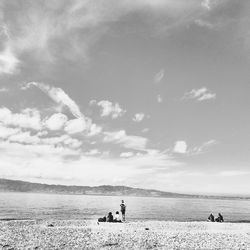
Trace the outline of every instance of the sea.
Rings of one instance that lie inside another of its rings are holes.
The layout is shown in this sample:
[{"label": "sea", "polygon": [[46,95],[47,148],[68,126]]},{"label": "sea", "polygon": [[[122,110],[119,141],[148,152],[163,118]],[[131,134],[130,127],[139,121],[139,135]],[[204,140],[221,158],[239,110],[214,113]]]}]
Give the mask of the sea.
[{"label": "sea", "polygon": [[126,217],[127,221],[157,220],[164,221],[205,221],[211,212],[216,216],[220,212],[224,217],[225,221],[232,222],[250,222],[250,200],[238,199],[209,199],[187,198],[167,198],[145,197],[96,196],[86,195],[71,195],[51,194],[29,193],[0,193],[0,220],[25,219],[60,220],[79,220],[89,219],[94,220],[104,216],[110,212],[114,213],[119,210],[122,198],[127,206]]}]

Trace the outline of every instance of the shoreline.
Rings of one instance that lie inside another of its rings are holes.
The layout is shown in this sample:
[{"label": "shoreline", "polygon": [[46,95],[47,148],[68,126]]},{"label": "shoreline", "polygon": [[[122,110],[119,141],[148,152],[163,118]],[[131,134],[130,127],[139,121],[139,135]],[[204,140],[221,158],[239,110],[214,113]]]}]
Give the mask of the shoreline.
[{"label": "shoreline", "polygon": [[[145,220],[139,219],[130,219],[126,221],[126,223],[139,222],[143,221],[145,222],[149,221],[162,222],[174,222],[183,223],[196,222],[213,223],[220,224],[224,223],[239,224],[243,223],[248,224],[250,223],[250,220],[242,220],[232,221],[228,220],[220,223],[221,222],[210,222],[206,220],[182,220],[184,221],[178,220],[165,220],[147,219],[143,219]],[[49,219],[41,218],[0,218],[0,222],[9,221],[45,221]],[[54,220],[59,221],[76,221],[81,219],[59,219],[57,218]],[[88,221],[94,221],[94,219],[90,218],[84,218],[81,220]],[[109,223],[111,222],[107,222],[105,223]],[[97,219],[96,220],[97,222]]]},{"label": "shoreline", "polygon": [[98,225],[96,220],[18,220],[0,221],[0,246],[7,249],[104,249],[250,249],[250,223],[232,223],[192,222],[156,221],[130,221],[123,223],[109,223],[103,222]]}]

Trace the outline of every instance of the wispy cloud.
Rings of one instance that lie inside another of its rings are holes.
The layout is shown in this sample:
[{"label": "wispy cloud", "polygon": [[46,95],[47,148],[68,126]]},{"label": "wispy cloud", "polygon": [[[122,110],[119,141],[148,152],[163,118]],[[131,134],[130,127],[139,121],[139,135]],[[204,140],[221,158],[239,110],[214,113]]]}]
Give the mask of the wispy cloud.
[{"label": "wispy cloud", "polygon": [[66,116],[62,114],[55,114],[46,121],[46,126],[52,128],[53,126],[55,131],[59,127],[63,127],[66,132],[70,134],[80,133],[86,130],[89,134],[91,136],[95,135],[101,132],[101,127],[93,123],[91,119],[87,117],[81,112],[80,108],[73,99],[69,97],[69,95],[65,93],[63,89],[53,87],[43,83],[33,82],[29,82],[31,83],[26,84],[22,89],[26,90],[32,86],[35,86],[41,90],[51,98],[55,102],[59,105],[67,107],[71,113],[77,119],[68,120]]},{"label": "wispy cloud", "polygon": [[132,152],[122,152],[120,155],[120,157],[124,158],[128,158],[133,156],[135,154]]},{"label": "wispy cloud", "polygon": [[141,122],[145,117],[145,114],[143,113],[136,113],[133,118],[133,121],[137,122]]},{"label": "wispy cloud", "polygon": [[185,141],[176,141],[174,147],[173,152],[176,153],[184,154],[189,156],[193,156],[199,154],[204,153],[206,149],[219,143],[215,140],[209,140],[203,143],[199,146],[192,147],[188,147],[187,142]]},{"label": "wispy cloud", "polygon": [[[185,25],[202,16],[204,10],[211,10],[211,1],[207,0],[194,0],[190,1],[182,0],[175,1],[171,0],[146,0],[106,1],[102,0],[98,1],[84,1],[76,0],[72,1],[47,0],[43,1],[32,1],[28,4],[22,3],[21,5],[18,1],[14,1],[10,5],[8,1],[2,1],[2,9],[0,10],[4,48],[1,54],[0,59],[2,61],[0,73],[13,73],[16,69],[22,55],[27,53],[43,62],[49,63],[61,58],[72,60],[80,56],[84,58],[88,57],[88,48],[103,35],[111,24],[121,19],[131,13],[139,12],[143,14],[151,13],[151,15],[161,19],[164,27]],[[163,71],[156,77],[156,81],[160,81],[164,75]]]},{"label": "wispy cloud", "polygon": [[119,130],[121,131],[111,132],[105,132],[104,142],[110,142],[124,146],[125,148],[129,148],[137,150],[145,150],[148,140],[148,139],[144,137],[131,135],[127,135],[125,130]]},{"label": "wispy cloud", "polygon": [[194,148],[189,151],[190,154],[194,155],[202,153],[204,153],[204,151],[205,151],[210,147],[215,145],[218,144],[218,141],[211,139],[213,140],[209,140],[203,143],[202,144],[202,145],[194,147]]},{"label": "wispy cloud", "polygon": [[61,88],[56,88],[43,83],[33,82],[31,82],[26,85],[28,87],[35,86],[41,90],[45,93],[54,101],[60,105],[63,105],[69,108],[69,109],[74,116],[78,118],[84,117],[84,116],[81,112],[79,107],[75,102],[75,101],[70,98]]},{"label": "wispy cloud", "polygon": [[9,88],[3,87],[1,87],[0,90],[0,92],[8,92],[9,90]]},{"label": "wispy cloud", "polygon": [[185,93],[183,97],[182,96],[182,100],[189,99],[193,99],[197,101],[204,101],[214,99],[216,98],[216,94],[214,93],[212,93],[205,87],[198,89],[193,89],[189,92]]},{"label": "wispy cloud", "polygon": [[162,69],[157,73],[155,74],[154,79],[154,83],[156,84],[161,82],[165,75],[165,71],[166,70]]},{"label": "wispy cloud", "polygon": [[11,49],[12,48],[7,47],[1,52],[0,53],[0,75],[3,74],[11,74],[15,73],[16,70],[19,63],[19,61]]},{"label": "wispy cloud", "polygon": [[211,0],[203,0],[201,3],[202,7],[203,7],[208,10],[211,10]]},{"label": "wispy cloud", "polygon": [[158,103],[162,103],[163,101],[163,99],[161,95],[159,95],[161,94],[157,95],[157,101]]},{"label": "wispy cloud", "polygon": [[222,171],[218,174],[225,177],[231,177],[245,175],[250,175],[250,171],[233,170],[232,170],[228,170],[226,171]]}]

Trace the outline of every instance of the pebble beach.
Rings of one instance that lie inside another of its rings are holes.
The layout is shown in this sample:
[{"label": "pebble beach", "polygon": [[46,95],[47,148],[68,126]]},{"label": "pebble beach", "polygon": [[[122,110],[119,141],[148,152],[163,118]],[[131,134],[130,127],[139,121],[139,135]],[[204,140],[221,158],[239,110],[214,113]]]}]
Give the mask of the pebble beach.
[{"label": "pebble beach", "polygon": [[222,223],[200,222],[143,221],[120,223],[98,223],[92,220],[53,220],[49,221],[37,220],[13,220],[9,221],[0,221],[0,249],[16,250],[19,249],[87,249],[228,249],[250,249],[250,224],[246,223]]}]

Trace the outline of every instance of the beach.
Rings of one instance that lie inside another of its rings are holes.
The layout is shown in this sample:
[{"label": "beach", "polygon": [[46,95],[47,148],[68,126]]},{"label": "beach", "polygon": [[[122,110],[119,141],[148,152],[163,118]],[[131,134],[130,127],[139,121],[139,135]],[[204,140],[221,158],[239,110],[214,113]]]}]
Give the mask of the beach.
[{"label": "beach", "polygon": [[124,223],[98,223],[93,220],[13,220],[9,221],[0,221],[0,249],[75,249],[250,249],[250,224],[246,223],[223,223],[201,222],[183,222],[161,221],[131,221]]}]

